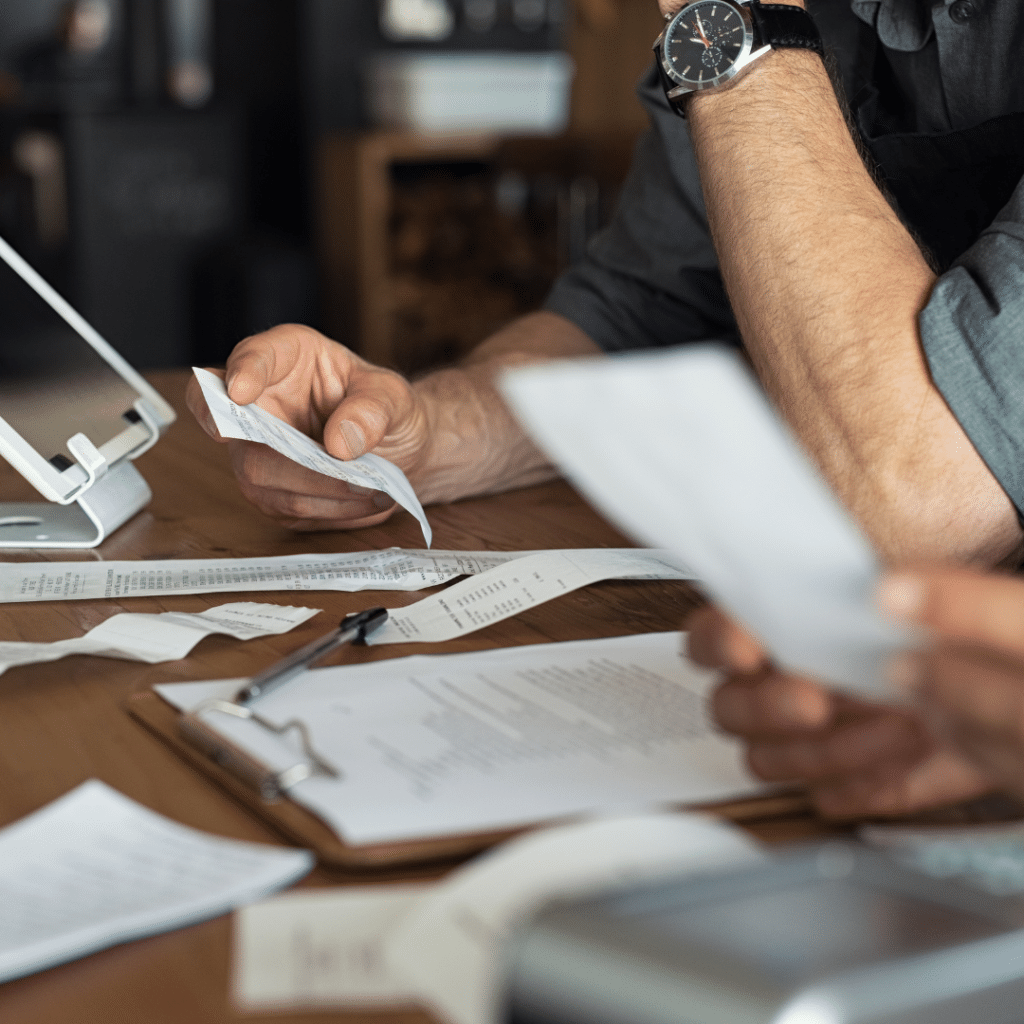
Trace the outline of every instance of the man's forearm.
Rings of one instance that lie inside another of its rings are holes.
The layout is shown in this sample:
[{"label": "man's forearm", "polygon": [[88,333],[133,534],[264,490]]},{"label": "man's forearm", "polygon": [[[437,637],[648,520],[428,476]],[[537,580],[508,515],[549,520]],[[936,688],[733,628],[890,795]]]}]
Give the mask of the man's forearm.
[{"label": "man's forearm", "polygon": [[784,50],[769,54],[733,87],[693,97],[688,112],[714,241],[743,340],[765,387],[845,502],[853,509],[886,558],[1001,560],[1017,545],[1020,531],[1012,505],[973,447],[930,380],[916,321],[935,279],[916,244],[882,196],[860,160],[820,58],[806,51]]},{"label": "man's forearm", "polygon": [[427,420],[430,443],[420,466],[409,475],[423,503],[455,500],[466,496],[493,493],[541,482],[554,477],[557,473],[512,417],[495,387],[495,378],[505,369],[550,359],[599,355],[598,346],[574,324],[557,314],[541,311],[514,321],[481,344],[457,367],[436,371],[413,384]]}]

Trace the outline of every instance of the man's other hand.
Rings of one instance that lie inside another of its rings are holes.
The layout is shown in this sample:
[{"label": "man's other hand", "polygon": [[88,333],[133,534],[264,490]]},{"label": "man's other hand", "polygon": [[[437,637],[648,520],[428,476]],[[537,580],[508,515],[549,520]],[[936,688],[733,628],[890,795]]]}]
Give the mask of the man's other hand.
[{"label": "man's other hand", "polygon": [[879,595],[881,606],[900,621],[925,627],[933,641],[926,651],[899,656],[892,667],[893,680],[914,695],[922,715],[936,735],[965,754],[1003,789],[1024,798],[1024,580],[965,569],[939,568],[896,573],[883,580]]},{"label": "man's other hand", "polygon": [[[426,418],[409,383],[398,374],[367,363],[343,346],[304,326],[283,325],[244,340],[231,352],[224,375],[229,396],[240,405],[254,403],[325,445],[327,452],[340,459],[351,460],[371,451],[391,461],[411,475],[416,468],[428,436]],[[305,469],[267,446],[238,440],[228,440],[233,468],[244,496],[265,514],[294,530],[348,529],[374,525],[390,517],[396,503],[385,493],[359,488]],[[213,439],[222,441],[195,378],[188,385],[187,405]]]},{"label": "man's other hand", "polygon": [[981,795],[993,787],[986,774],[951,747],[938,742],[919,716],[910,711],[875,705],[835,693],[814,682],[782,672],[771,664],[761,646],[715,608],[699,610],[689,622],[689,656],[700,665],[726,670],[726,678],[714,694],[711,708],[719,726],[746,742],[748,764],[754,773],[767,781],[804,783],[820,813],[835,818],[904,814]]}]

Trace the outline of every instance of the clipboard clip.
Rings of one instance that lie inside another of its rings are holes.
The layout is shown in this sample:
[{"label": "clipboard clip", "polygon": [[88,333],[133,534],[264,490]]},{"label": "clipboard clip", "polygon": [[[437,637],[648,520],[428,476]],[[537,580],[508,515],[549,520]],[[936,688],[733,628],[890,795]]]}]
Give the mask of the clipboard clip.
[{"label": "clipboard clip", "polygon": [[[286,795],[297,783],[313,777],[342,778],[342,773],[319,754],[313,746],[308,728],[301,720],[293,719],[281,725],[277,725],[247,707],[231,701],[215,698],[203,702],[179,719],[179,731],[185,740],[259,793],[264,802],[270,803]],[[201,716],[209,712],[218,712],[251,722],[276,736],[281,737],[293,732],[297,735],[304,759],[281,771],[274,771],[212,728]]]},{"label": "clipboard clip", "polygon": [[[315,751],[307,725],[297,718],[278,725],[253,711],[251,703],[283,685],[343,644],[364,642],[367,634],[380,627],[389,617],[385,608],[373,608],[346,616],[335,630],[303,646],[276,664],[251,679],[229,700],[213,698],[203,702],[179,719],[179,731],[184,740],[257,791],[265,802],[272,802],[287,794],[297,783],[313,777],[342,778],[342,773]],[[218,732],[202,719],[203,712],[218,712],[249,721],[279,738],[294,731],[297,735],[305,759],[279,772],[272,770]]]}]

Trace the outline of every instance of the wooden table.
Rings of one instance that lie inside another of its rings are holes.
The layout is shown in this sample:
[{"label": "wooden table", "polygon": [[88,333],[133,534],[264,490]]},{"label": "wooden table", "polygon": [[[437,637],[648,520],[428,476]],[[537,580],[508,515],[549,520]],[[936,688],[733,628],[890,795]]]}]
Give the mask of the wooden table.
[{"label": "wooden table", "polygon": [[[239,839],[277,843],[277,837],[257,819],[173,755],[163,744],[124,713],[124,700],[158,682],[238,676],[258,670],[328,628],[344,614],[367,606],[367,595],[311,592],[302,601],[326,612],[287,635],[243,643],[218,635],[204,639],[187,659],[155,666],[78,655],[55,663],[11,669],[0,678],[0,827],[36,810],[91,777],[102,779],[137,801],[186,825]],[[294,535],[267,520],[244,501],[233,481],[225,448],[205,437],[183,406],[184,372],[153,374],[153,382],[181,413],[167,437],[137,462],[155,494],[151,504],[95,551],[81,553],[10,551],[7,560],[102,560],[264,556],[422,545],[418,524],[404,512],[381,527],[348,533]],[[0,986],[0,1020],[5,1024],[170,1024],[201,1024],[246,1019],[231,1007],[228,994],[230,918],[226,917],[108,950],[66,965]],[[436,548],[469,550],[625,546],[627,542],[561,482],[490,498],[430,509]],[[694,592],[681,582],[609,582],[589,587],[442,647],[454,651],[675,629],[697,602]],[[247,595],[222,595],[0,605],[0,639],[47,641],[78,635],[118,611],[200,610]],[[823,830],[812,818],[797,816],[751,825],[765,839],[795,837]],[[12,469],[0,467],[0,491],[7,500],[31,500],[37,496]],[[346,651],[345,658],[372,659],[413,653],[416,644]],[[344,1015],[306,1013],[256,1018],[318,1024]],[[318,869],[302,884],[316,887],[352,880]],[[421,599],[423,593],[387,593],[386,602],[393,607]],[[294,593],[258,593],[253,600],[295,603]],[[388,1021],[424,1023],[422,1013],[386,1014]]]}]

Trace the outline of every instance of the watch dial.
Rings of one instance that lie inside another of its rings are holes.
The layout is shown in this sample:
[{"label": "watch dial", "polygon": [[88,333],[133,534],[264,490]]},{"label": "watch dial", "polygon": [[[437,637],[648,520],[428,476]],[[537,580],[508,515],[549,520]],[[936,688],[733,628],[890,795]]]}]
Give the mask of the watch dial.
[{"label": "watch dial", "polygon": [[710,84],[729,72],[742,53],[747,31],[743,18],[734,7],[719,0],[702,0],[686,7],[670,25],[665,38],[664,52],[666,69],[672,78],[685,84]]}]

